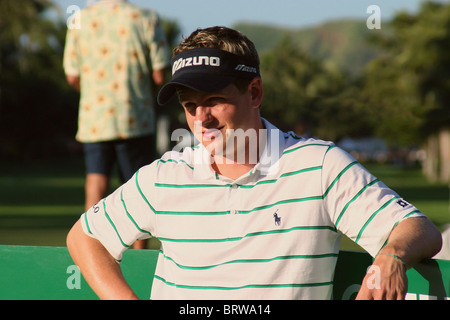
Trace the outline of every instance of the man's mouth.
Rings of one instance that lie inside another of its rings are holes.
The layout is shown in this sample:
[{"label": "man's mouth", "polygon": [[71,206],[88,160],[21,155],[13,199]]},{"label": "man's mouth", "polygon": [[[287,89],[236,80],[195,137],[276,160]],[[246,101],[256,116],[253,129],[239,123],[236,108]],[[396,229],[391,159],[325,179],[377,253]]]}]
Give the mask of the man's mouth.
[{"label": "man's mouth", "polygon": [[213,140],[211,139],[216,139],[222,134],[221,130],[224,128],[222,127],[218,128],[214,128],[203,130],[202,131],[202,136],[203,140],[208,141]]}]

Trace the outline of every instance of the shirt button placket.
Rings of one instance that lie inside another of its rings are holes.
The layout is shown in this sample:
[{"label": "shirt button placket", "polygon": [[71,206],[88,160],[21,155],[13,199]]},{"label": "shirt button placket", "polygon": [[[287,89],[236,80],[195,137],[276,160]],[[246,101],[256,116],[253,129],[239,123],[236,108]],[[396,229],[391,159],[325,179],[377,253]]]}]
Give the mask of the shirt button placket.
[{"label": "shirt button placket", "polygon": [[239,185],[237,184],[232,184],[230,187],[229,199],[230,207],[230,213],[233,214],[237,214],[238,212],[239,211],[235,208],[237,200],[236,199],[235,195],[239,187]]}]

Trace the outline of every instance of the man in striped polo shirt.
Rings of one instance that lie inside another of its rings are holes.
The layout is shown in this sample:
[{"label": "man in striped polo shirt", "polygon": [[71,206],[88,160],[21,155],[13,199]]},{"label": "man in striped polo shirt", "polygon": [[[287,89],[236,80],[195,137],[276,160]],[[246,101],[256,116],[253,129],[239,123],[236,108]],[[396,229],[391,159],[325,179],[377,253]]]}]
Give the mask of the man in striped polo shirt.
[{"label": "man in striped polo shirt", "polygon": [[301,138],[290,132],[282,132],[260,116],[259,110],[263,94],[258,55],[252,42],[237,31],[222,27],[196,30],[175,49],[172,61],[173,80],[161,89],[158,98],[160,104],[164,104],[177,93],[191,131],[201,143],[197,146],[167,153],[159,160],[139,170],[134,177],[109,196],[84,213],[68,235],[68,249],[87,281],[100,298],[126,299],[137,298],[122,276],[119,265],[123,252],[138,239],[156,237],[162,242],[152,288],[151,299],[332,299],[333,277],[342,233],[347,235],[372,255],[380,277],[380,286],[370,285],[366,275],[357,298],[364,299],[401,299],[407,290],[405,270],[421,260],[431,257],[439,251],[441,243],[440,233],[423,214],[368,172],[350,156],[330,142]]}]

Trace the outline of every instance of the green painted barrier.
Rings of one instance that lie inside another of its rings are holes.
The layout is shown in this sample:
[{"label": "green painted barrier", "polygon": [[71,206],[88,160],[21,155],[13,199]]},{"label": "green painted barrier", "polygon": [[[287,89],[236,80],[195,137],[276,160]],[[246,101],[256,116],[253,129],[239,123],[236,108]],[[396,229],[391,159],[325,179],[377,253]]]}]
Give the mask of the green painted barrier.
[{"label": "green painted barrier", "polygon": [[[97,299],[96,295],[90,288],[71,258],[66,247],[6,246],[0,246],[0,300],[32,300],[36,299],[43,300],[78,300]],[[149,299],[157,259],[158,251],[150,250],[126,250],[121,268],[124,276],[141,299]]]},{"label": "green painted barrier", "polygon": [[[98,299],[90,288],[73,262],[66,247],[37,247],[0,245],[0,300],[61,300]],[[427,260],[406,272],[409,280],[407,299],[450,299],[450,261],[444,260]],[[358,291],[362,280],[373,260],[367,253],[357,252],[341,251],[336,268],[333,295],[335,300],[353,299]],[[125,277],[138,296],[142,299],[149,299],[158,252],[154,250],[126,250],[121,267]]]}]

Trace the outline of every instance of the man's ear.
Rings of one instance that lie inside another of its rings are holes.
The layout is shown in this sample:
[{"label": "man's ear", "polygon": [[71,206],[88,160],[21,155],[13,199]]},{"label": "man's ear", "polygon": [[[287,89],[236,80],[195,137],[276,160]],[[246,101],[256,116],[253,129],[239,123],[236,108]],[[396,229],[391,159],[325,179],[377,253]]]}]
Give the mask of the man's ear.
[{"label": "man's ear", "polygon": [[255,108],[259,108],[261,106],[263,95],[263,89],[262,82],[261,78],[257,77],[254,77],[250,83],[249,82],[248,90],[250,94],[251,104],[251,106]]}]

